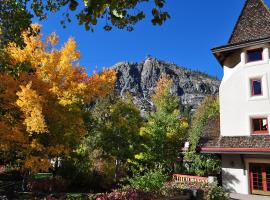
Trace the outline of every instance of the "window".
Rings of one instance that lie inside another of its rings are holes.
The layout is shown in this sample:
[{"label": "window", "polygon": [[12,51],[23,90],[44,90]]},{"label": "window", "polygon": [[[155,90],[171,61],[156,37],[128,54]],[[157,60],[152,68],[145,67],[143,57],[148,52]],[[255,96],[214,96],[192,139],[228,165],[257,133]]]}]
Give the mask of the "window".
[{"label": "window", "polygon": [[252,96],[261,96],[262,94],[262,80],[260,79],[252,79],[251,82],[251,86]]},{"label": "window", "polygon": [[260,49],[256,49],[250,50],[247,51],[247,62],[250,62],[259,61],[263,59],[263,50],[261,47]]},{"label": "window", "polygon": [[256,134],[264,134],[268,133],[268,122],[267,118],[258,118],[256,119],[252,119],[253,127],[253,133]]}]

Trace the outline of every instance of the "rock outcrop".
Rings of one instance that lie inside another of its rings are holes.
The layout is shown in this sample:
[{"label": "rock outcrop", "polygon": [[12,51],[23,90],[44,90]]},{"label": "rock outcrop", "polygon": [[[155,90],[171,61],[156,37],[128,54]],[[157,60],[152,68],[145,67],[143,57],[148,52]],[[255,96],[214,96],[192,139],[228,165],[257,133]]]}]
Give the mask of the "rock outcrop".
[{"label": "rock outcrop", "polygon": [[120,96],[124,96],[129,93],[133,96],[135,104],[138,106],[142,113],[148,112],[153,108],[153,104],[151,101],[151,97],[155,90],[156,84],[162,74],[168,75],[173,81],[173,86],[171,92],[176,94],[180,97],[182,105],[187,106],[194,110],[198,107],[204,98],[209,95],[214,95],[218,94],[219,84],[220,86],[220,81],[215,78],[203,73],[196,71],[191,70],[166,62],[162,61],[152,58],[147,58],[146,60],[140,63],[121,62],[113,66],[117,73],[116,89]]}]

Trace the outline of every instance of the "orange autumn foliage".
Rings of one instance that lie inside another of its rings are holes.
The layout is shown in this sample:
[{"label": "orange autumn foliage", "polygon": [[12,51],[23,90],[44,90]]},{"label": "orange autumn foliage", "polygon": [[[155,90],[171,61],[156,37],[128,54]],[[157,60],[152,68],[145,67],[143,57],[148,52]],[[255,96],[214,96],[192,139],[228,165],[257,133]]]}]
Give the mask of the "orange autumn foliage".
[{"label": "orange autumn foliage", "polygon": [[155,91],[155,96],[154,94],[152,98],[154,102],[154,103],[159,104],[166,103],[166,100],[165,102],[161,101],[166,97],[169,92],[170,94],[170,90],[172,86],[172,79],[165,74],[162,74],[159,80],[158,79],[157,85]]},{"label": "orange autumn foliage", "polygon": [[[15,160],[26,169],[30,169],[35,172],[48,170],[51,164],[49,160],[58,157],[68,157],[74,150],[86,132],[83,117],[85,105],[86,106],[97,98],[108,95],[113,89],[115,84],[116,76],[114,70],[104,70],[100,73],[95,73],[90,76],[86,73],[85,68],[80,66],[78,62],[80,54],[76,46],[76,42],[71,38],[64,44],[62,48],[57,49],[58,39],[57,35],[53,33],[43,40],[42,34],[28,36],[28,32],[22,33],[26,47],[21,48],[14,43],[11,43],[6,47],[5,52],[9,57],[11,65],[14,67],[21,63],[28,63],[30,71],[18,74],[15,78],[5,72],[0,72],[0,153],[7,156],[1,159],[6,160],[16,153]],[[42,27],[33,24],[33,28],[37,31]]]},{"label": "orange autumn foliage", "polygon": [[19,110],[15,103],[17,99],[16,93],[19,89],[19,82],[12,78],[12,77],[5,74],[0,74],[0,148],[3,154],[8,152],[12,149],[15,149],[17,145],[22,145],[28,142],[26,137],[25,139],[25,127],[23,124],[23,120],[21,117],[22,113]]}]

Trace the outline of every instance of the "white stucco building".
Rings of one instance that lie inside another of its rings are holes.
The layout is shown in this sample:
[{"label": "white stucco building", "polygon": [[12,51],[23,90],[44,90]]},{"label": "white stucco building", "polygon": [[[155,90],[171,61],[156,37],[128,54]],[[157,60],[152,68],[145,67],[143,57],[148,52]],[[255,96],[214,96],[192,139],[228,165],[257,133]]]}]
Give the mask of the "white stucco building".
[{"label": "white stucco building", "polygon": [[233,31],[228,44],[212,49],[212,51],[222,66],[224,71],[224,75],[220,87],[220,120],[213,120],[214,128],[220,121],[220,126],[215,130],[219,134],[209,136],[201,146],[201,152],[220,154],[222,161],[222,179],[223,187],[231,192],[246,194],[255,194],[270,195],[270,133],[268,125],[270,118],[270,24],[270,10],[262,0],[246,0],[245,4]]}]

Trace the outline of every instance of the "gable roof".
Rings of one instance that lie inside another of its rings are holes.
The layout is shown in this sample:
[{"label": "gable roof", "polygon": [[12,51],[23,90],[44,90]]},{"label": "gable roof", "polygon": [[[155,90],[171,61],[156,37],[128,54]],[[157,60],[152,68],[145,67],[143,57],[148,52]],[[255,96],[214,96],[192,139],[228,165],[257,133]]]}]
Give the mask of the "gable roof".
[{"label": "gable roof", "polygon": [[235,26],[232,34],[230,38],[228,44],[232,44],[251,41],[268,37],[270,37],[270,13],[269,9],[263,0],[246,0],[246,2],[242,11]]}]

